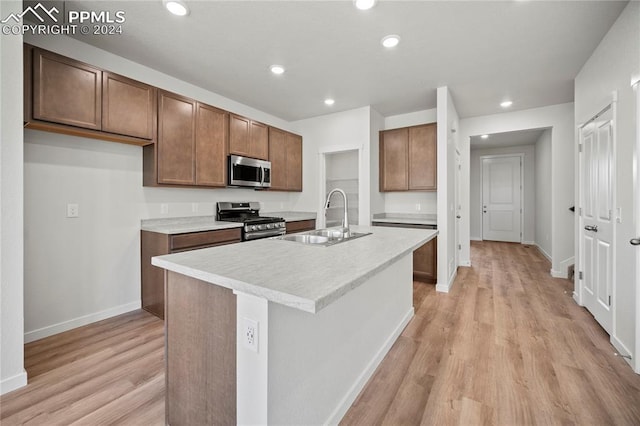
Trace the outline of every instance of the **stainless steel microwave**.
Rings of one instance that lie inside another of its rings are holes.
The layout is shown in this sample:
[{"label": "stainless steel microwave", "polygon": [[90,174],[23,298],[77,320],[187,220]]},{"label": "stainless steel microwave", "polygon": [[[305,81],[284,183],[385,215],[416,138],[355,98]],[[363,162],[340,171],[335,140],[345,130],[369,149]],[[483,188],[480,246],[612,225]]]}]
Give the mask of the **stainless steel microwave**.
[{"label": "stainless steel microwave", "polygon": [[271,187],[271,163],[268,161],[234,155],[230,155],[228,167],[228,186],[244,187],[265,188]]}]

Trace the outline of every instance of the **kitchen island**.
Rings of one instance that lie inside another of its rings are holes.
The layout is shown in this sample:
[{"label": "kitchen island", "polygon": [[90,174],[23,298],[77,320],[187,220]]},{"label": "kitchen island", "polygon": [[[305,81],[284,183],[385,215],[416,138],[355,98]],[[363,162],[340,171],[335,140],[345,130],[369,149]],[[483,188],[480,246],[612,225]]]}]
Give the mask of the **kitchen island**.
[{"label": "kitchen island", "polygon": [[172,424],[315,424],[338,423],[391,346],[413,315],[412,296],[412,251],[436,236],[437,231],[387,228],[352,227],[356,231],[373,233],[367,236],[326,247],[275,239],[267,239],[152,258],[152,263],[167,270],[166,324],[167,353],[167,423]]}]

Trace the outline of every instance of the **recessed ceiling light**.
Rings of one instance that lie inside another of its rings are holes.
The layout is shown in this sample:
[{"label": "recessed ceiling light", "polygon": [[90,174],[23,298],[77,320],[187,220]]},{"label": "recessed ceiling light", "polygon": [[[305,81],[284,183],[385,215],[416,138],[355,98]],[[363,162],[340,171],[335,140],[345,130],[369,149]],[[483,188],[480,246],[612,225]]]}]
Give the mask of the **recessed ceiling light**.
[{"label": "recessed ceiling light", "polygon": [[324,100],[324,103],[329,106],[333,105],[335,102],[335,100],[330,98],[328,98]]},{"label": "recessed ceiling light", "polygon": [[354,0],[355,7],[361,10],[367,10],[372,8],[376,4],[376,0]]},{"label": "recessed ceiling light", "polygon": [[285,72],[285,68],[283,66],[273,64],[275,65],[271,65],[270,69],[272,73],[279,75],[284,73]]},{"label": "recessed ceiling light", "polygon": [[163,3],[166,9],[173,14],[179,16],[184,16],[189,14],[189,9],[183,1],[177,0],[163,0]]},{"label": "recessed ceiling light", "polygon": [[489,135],[487,134],[485,134],[480,137],[483,139],[488,139],[489,137]]},{"label": "recessed ceiling light", "polygon": [[381,42],[383,46],[387,48],[391,48],[396,46],[399,44],[400,38],[398,35],[388,35],[383,38]]},{"label": "recessed ceiling light", "polygon": [[500,105],[501,107],[506,108],[510,107],[513,103],[512,101],[503,101]]}]

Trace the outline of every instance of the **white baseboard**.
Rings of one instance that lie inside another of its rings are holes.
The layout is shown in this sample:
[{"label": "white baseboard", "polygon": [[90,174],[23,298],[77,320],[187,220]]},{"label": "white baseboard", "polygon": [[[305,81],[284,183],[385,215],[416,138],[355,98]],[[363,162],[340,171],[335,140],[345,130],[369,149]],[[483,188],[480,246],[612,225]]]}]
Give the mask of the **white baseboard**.
[{"label": "white baseboard", "polygon": [[545,258],[551,262],[552,262],[552,260],[551,255],[547,253],[543,248],[538,245],[537,244],[535,245],[537,249]]},{"label": "white baseboard", "polygon": [[[610,335],[610,341],[611,343],[620,355],[628,356],[633,357],[632,352],[616,337],[618,336]],[[634,364],[633,359],[623,357],[624,360],[629,364],[632,369],[634,368]]]},{"label": "white baseboard", "polygon": [[470,237],[470,240],[473,241],[483,241],[482,238],[476,237]]},{"label": "white baseboard", "polygon": [[522,244],[527,245],[535,245],[537,244],[533,241],[523,241]]},{"label": "white baseboard", "polygon": [[66,331],[105,319],[141,308],[141,301],[137,301],[110,308],[105,310],[69,320],[34,330],[25,332],[24,337],[24,342],[28,343]]},{"label": "white baseboard", "polygon": [[9,377],[0,381],[0,395],[7,393],[25,386],[27,385],[27,373],[25,369],[20,373],[11,377]]},{"label": "white baseboard", "polygon": [[465,260],[463,261],[459,261],[459,266],[466,267],[471,267],[471,261],[469,260]]},{"label": "white baseboard", "polygon": [[454,272],[449,279],[448,283],[446,284],[437,283],[436,286],[436,291],[439,292],[448,293],[452,287],[454,282],[457,275],[457,271],[454,271]]},{"label": "white baseboard", "polygon": [[552,269],[550,271],[551,276],[555,278],[568,278],[568,275],[566,271],[559,271]]},{"label": "white baseboard", "polygon": [[411,308],[402,319],[393,332],[380,348],[342,400],[324,424],[333,425],[338,425],[359,394],[384,358],[400,335],[414,315],[414,307]]}]

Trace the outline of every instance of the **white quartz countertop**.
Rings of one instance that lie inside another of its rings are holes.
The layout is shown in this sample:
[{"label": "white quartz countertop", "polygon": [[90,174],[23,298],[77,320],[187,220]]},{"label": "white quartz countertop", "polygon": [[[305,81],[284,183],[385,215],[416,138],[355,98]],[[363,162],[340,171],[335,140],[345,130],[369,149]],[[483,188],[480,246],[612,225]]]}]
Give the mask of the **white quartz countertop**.
[{"label": "white quartz countertop", "polygon": [[437,225],[437,215],[417,214],[402,214],[384,213],[386,214],[374,215],[371,222],[394,223],[402,224],[419,225]]},{"label": "white quartz countertop", "polygon": [[[207,216],[179,217],[174,218],[148,219],[141,221],[141,229],[147,231],[172,235],[177,234],[235,228],[239,228],[243,226],[241,223],[235,222],[216,221],[213,215]],[[288,222],[304,220],[316,219],[316,213],[304,212],[274,212],[262,213],[261,211],[260,216],[267,216],[282,217]]]},{"label": "white quartz countertop", "polygon": [[353,226],[352,230],[359,232],[369,232],[373,234],[330,246],[317,246],[270,238],[161,256],[152,258],[153,265],[230,289],[264,298],[272,302],[315,313],[337,300],[395,261],[411,252],[436,236],[439,231],[433,230]]},{"label": "white quartz countertop", "polygon": [[176,234],[216,230],[235,228],[241,228],[244,224],[236,222],[215,221],[215,216],[195,216],[193,217],[184,217],[160,219],[150,219],[141,221],[141,230],[173,235]]}]

